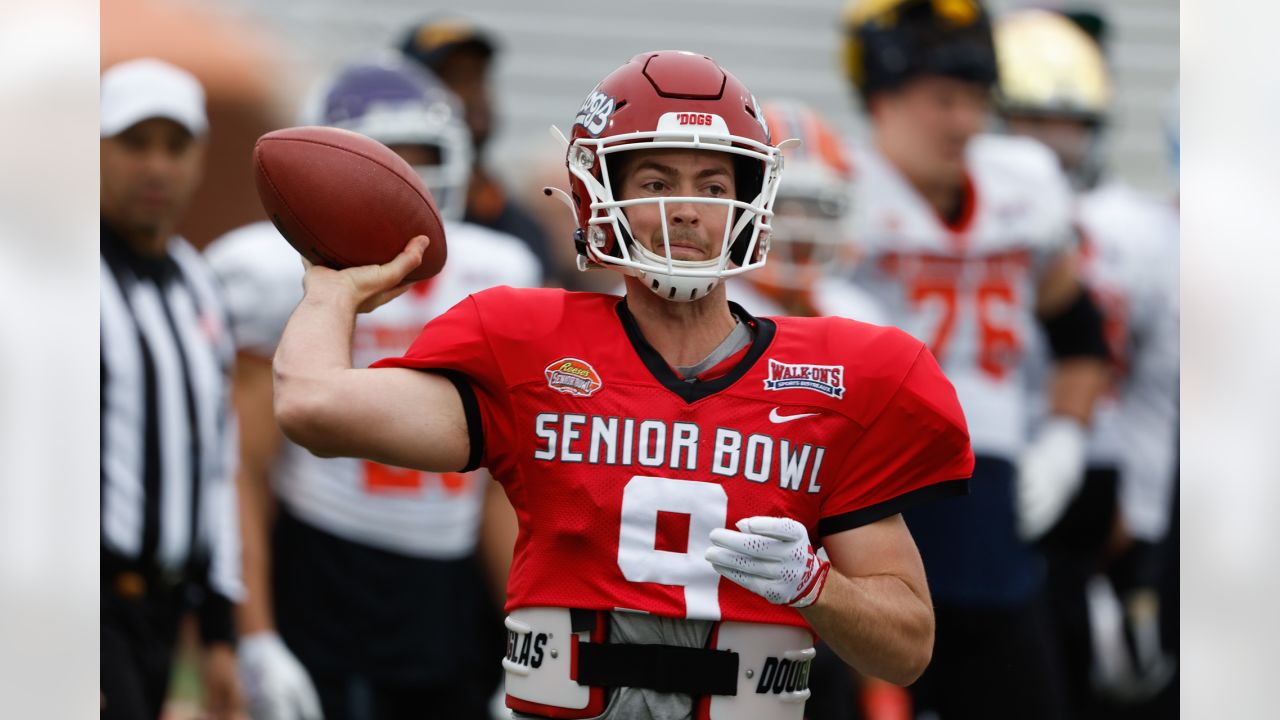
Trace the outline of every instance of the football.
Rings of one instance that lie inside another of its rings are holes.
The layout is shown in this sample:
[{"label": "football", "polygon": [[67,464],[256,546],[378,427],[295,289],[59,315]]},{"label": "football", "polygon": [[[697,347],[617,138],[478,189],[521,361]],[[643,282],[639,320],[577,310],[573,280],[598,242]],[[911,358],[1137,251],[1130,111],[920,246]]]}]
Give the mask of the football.
[{"label": "football", "polygon": [[264,208],[277,229],[298,252],[313,263],[336,269],[386,263],[395,257],[415,235],[428,235],[430,242],[420,266],[406,275],[406,281],[422,280],[438,274],[447,256],[443,223],[434,199],[416,171],[404,160],[381,143],[358,133],[332,127],[296,127],[273,131],[258,138],[253,154],[256,187]]}]

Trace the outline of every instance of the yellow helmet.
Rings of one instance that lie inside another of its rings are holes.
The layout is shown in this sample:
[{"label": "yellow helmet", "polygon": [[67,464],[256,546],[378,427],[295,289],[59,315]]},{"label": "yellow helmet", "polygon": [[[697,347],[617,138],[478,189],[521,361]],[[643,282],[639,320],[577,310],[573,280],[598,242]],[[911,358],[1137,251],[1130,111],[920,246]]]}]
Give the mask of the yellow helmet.
[{"label": "yellow helmet", "polygon": [[842,16],[844,32],[843,65],[847,77],[864,98],[878,91],[895,88],[913,77],[924,74],[939,74],[987,85],[996,82],[996,65],[989,17],[980,0],[847,0]]},{"label": "yellow helmet", "polygon": [[1068,117],[1097,122],[1102,120],[1108,109],[1111,97],[1111,82],[1099,44],[1075,23],[1061,14],[1046,10],[1026,9],[1012,12],[999,19],[993,29],[999,70],[996,98],[1000,112]]}]

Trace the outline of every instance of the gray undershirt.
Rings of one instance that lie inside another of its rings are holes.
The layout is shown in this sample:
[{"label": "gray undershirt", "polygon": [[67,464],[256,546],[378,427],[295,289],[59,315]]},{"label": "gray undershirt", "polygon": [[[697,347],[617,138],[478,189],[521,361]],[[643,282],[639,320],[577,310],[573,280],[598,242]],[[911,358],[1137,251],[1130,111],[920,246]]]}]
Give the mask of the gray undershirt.
[{"label": "gray undershirt", "polygon": [[678,366],[674,368],[685,382],[696,382],[698,375],[715,366],[751,343],[753,336],[753,331],[747,324],[742,322],[735,317],[736,325],[729,335],[703,360],[691,366]]}]

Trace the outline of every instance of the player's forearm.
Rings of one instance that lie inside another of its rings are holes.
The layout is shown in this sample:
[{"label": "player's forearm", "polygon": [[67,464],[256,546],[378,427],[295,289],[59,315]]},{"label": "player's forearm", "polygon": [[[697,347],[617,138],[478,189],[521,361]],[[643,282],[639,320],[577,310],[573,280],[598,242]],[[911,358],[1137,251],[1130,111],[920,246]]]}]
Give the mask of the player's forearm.
[{"label": "player's forearm", "polygon": [[1103,360],[1087,357],[1061,359],[1055,364],[1051,380],[1049,401],[1051,414],[1073,419],[1087,427],[1092,421],[1094,405],[1105,389],[1110,379],[1110,370]]},{"label": "player's forearm", "polygon": [[274,393],[274,415],[281,429],[288,438],[320,455],[328,455],[325,444],[332,439],[334,421],[341,408],[341,387],[335,376],[351,369],[351,339],[355,321],[356,299],[332,284],[310,288],[286,325],[273,361]]},{"label": "player's forearm", "polygon": [[850,578],[839,574],[833,567],[822,593],[814,604],[799,610],[816,632],[848,664],[862,673],[881,678],[900,685],[909,685],[918,678],[930,661],[934,637],[934,617],[930,605],[913,591],[903,579],[895,575],[879,575]]},{"label": "player's forearm", "polygon": [[240,511],[242,577],[245,587],[245,597],[237,607],[237,619],[238,633],[242,636],[273,630],[274,624],[270,591],[269,528],[270,499],[266,485],[266,477],[253,477],[251,472],[243,467],[238,475]]},{"label": "player's forearm", "polygon": [[239,420],[240,454],[236,483],[239,508],[242,578],[246,593],[237,608],[237,622],[240,636],[274,630],[270,585],[270,529],[274,511],[274,499],[271,491],[269,475],[280,448],[280,432],[273,413],[272,398],[272,372],[269,360],[249,352],[241,352],[237,357],[233,394],[236,411]]}]

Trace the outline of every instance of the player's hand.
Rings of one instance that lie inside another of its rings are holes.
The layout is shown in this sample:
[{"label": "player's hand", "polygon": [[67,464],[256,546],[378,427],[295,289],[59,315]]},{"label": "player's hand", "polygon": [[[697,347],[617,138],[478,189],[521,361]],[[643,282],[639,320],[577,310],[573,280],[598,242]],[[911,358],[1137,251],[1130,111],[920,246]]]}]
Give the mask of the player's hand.
[{"label": "player's hand", "polygon": [[255,720],[324,720],[317,692],[306,671],[275,632],[261,632],[242,637],[239,643],[239,667],[250,716]]},{"label": "player's hand", "polygon": [[776,604],[800,608],[810,606],[820,595],[830,569],[830,563],[817,555],[810,543],[806,526],[790,518],[755,516],[736,522],[737,531],[724,528],[713,529],[710,534],[711,547],[706,550],[705,557],[722,576]]},{"label": "player's hand", "polygon": [[353,303],[357,312],[367,313],[406,292],[413,283],[403,283],[404,278],[421,264],[424,253],[430,242],[428,237],[420,235],[412,238],[406,246],[396,257],[386,264],[356,267],[337,270],[312,264],[303,257],[303,263],[306,270],[303,280],[304,292],[308,294],[330,291],[337,291],[345,294]]},{"label": "player's hand", "polygon": [[1048,420],[1020,457],[1016,470],[1016,486],[1015,491],[1018,533],[1026,541],[1031,542],[1040,538],[1056,524],[1083,484],[1087,445],[1086,429],[1076,420],[1063,417],[1055,417]]}]

